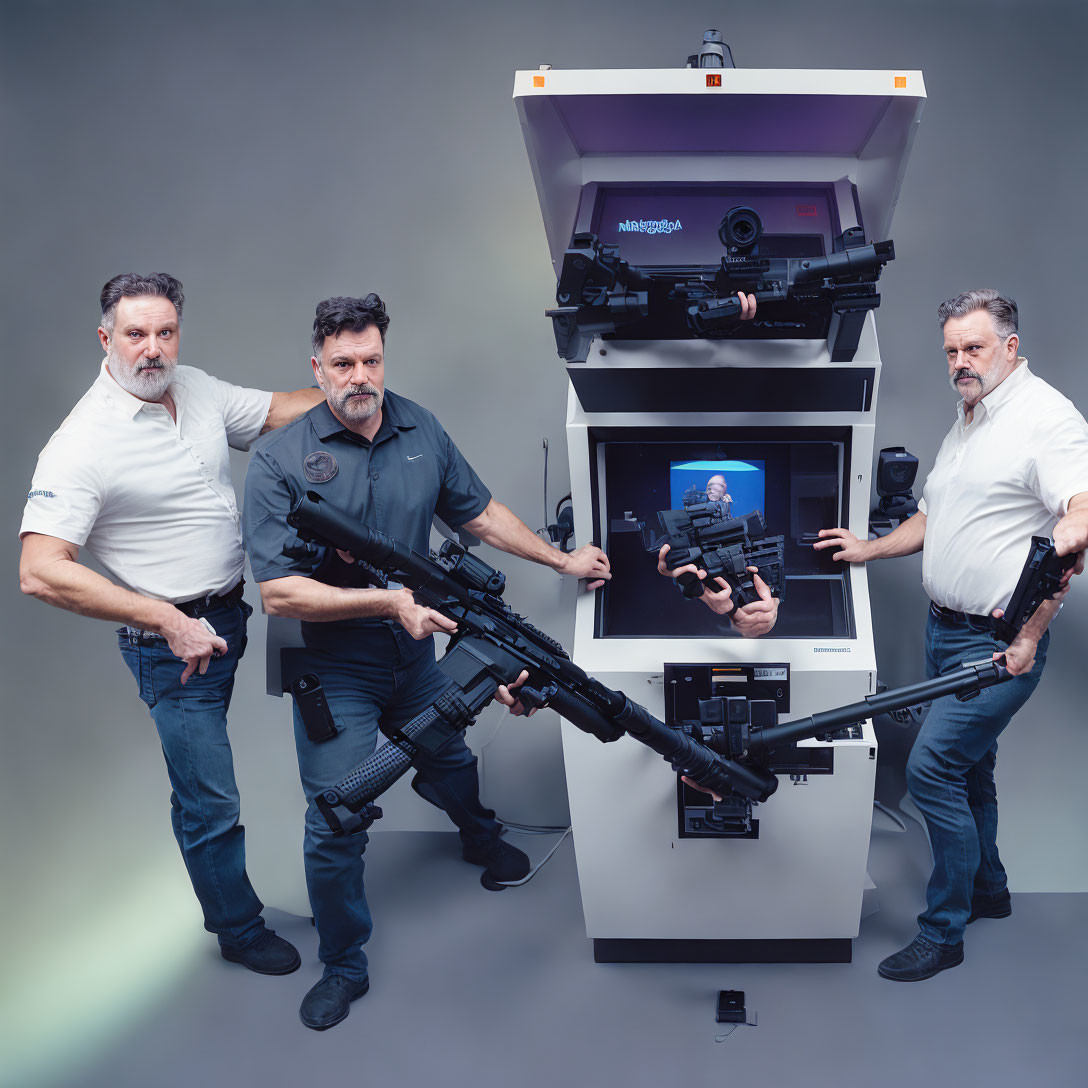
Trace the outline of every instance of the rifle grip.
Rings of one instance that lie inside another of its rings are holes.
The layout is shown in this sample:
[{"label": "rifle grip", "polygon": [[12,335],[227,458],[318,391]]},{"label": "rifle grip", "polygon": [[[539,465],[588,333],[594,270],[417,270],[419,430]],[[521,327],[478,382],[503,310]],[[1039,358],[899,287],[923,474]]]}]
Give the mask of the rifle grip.
[{"label": "rifle grip", "polygon": [[686,571],[676,576],[676,581],[684,597],[688,599],[695,599],[702,596],[704,591],[704,586],[703,581],[699,579],[696,573],[692,571]]}]

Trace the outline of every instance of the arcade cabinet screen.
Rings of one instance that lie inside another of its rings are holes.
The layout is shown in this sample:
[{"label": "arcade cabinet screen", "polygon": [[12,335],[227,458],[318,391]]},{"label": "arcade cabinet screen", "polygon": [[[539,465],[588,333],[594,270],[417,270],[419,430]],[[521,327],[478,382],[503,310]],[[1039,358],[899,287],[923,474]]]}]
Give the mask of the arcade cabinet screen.
[{"label": "arcade cabinet screen", "polygon": [[717,265],[725,251],[717,231],[724,215],[735,206],[753,207],[762,221],[764,233],[758,251],[763,257],[815,257],[830,252],[832,239],[840,232],[831,188],[827,185],[757,186],[687,185],[601,186],[597,192],[590,228],[602,242],[620,245],[620,256],[634,266]]},{"label": "arcade cabinet screen", "polygon": [[726,501],[732,518],[760,509],[770,535],[784,535],[785,589],[776,627],[769,637],[852,638],[853,624],[848,588],[849,569],[831,559],[829,551],[812,549],[819,530],[843,524],[846,513],[842,503],[845,467],[849,462],[848,433],[835,431],[831,440],[768,440],[765,431],[748,438],[734,431],[725,442],[715,435],[704,440],[643,440],[621,428],[595,439],[597,453],[590,461],[600,466],[604,477],[597,480],[606,524],[597,528],[610,558],[613,578],[601,591],[597,628],[599,637],[733,637],[736,633],[731,624],[698,601],[685,600],[671,581],[656,573],[656,554],[645,549],[662,538],[658,511],[682,508],[685,501]]}]

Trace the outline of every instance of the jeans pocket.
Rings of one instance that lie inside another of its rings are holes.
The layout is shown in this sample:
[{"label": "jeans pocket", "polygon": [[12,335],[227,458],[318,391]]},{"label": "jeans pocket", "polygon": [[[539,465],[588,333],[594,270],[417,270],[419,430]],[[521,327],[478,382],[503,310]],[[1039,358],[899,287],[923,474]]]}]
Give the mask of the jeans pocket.
[{"label": "jeans pocket", "polygon": [[[150,709],[154,707],[156,700],[150,675],[150,667],[145,668],[144,655],[146,651],[142,648],[131,644],[127,634],[118,634],[119,647],[123,661],[136,680],[139,697]],[[124,632],[125,628],[119,629]]]}]

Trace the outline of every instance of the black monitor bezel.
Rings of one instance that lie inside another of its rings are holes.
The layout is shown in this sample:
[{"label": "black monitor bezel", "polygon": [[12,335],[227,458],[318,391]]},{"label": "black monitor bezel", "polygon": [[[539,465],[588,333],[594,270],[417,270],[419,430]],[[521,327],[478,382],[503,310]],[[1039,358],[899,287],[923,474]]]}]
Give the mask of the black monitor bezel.
[{"label": "black monitor bezel", "polygon": [[[841,524],[848,525],[850,516],[850,486],[853,429],[849,426],[831,427],[724,427],[719,425],[704,427],[591,426],[587,428],[592,516],[593,540],[608,544],[601,520],[601,497],[599,471],[603,463],[600,447],[608,442],[637,442],[645,444],[720,442],[726,430],[729,443],[760,442],[832,442],[842,444],[840,491]],[[772,632],[765,638],[785,641],[827,641],[844,642],[856,640],[857,634],[852,591],[850,565],[844,564],[842,573],[846,613],[847,633],[842,635],[776,635]],[[604,635],[603,592],[594,596],[593,637],[603,641],[657,639],[677,641],[675,636],[651,634],[643,635]]]}]

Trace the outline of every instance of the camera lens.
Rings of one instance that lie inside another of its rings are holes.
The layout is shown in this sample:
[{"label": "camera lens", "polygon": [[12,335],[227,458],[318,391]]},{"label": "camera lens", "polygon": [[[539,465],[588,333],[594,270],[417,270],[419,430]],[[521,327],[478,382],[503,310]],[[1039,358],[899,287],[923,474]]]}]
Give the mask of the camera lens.
[{"label": "camera lens", "polygon": [[723,245],[732,252],[748,252],[757,244],[762,233],[762,224],[759,216],[755,210],[749,207],[737,206],[729,210],[720,223],[718,234]]}]

